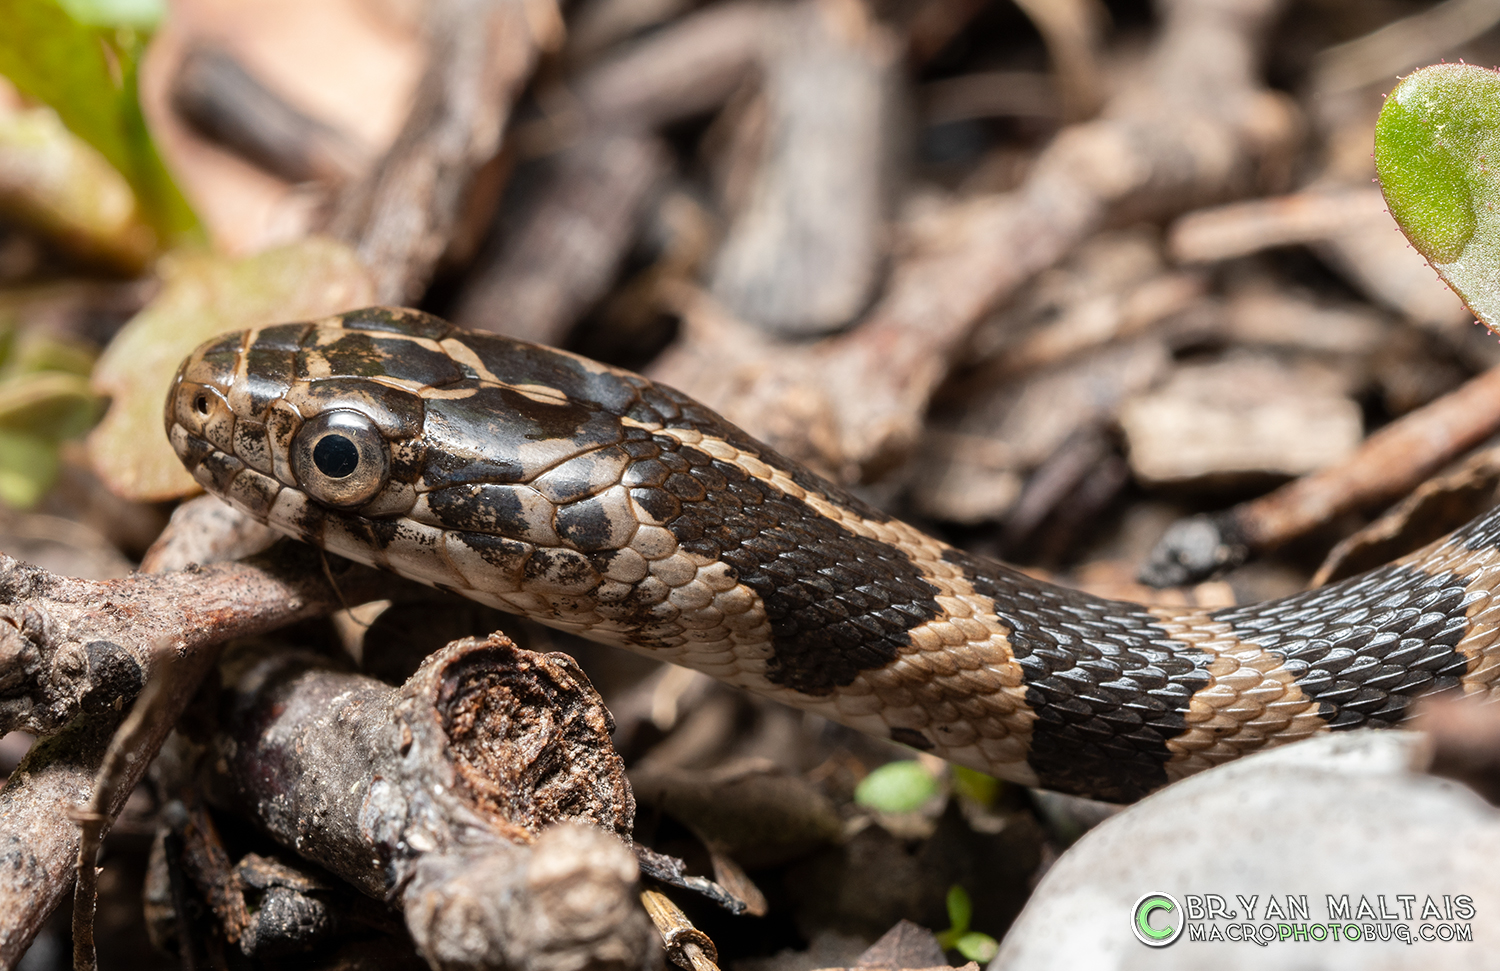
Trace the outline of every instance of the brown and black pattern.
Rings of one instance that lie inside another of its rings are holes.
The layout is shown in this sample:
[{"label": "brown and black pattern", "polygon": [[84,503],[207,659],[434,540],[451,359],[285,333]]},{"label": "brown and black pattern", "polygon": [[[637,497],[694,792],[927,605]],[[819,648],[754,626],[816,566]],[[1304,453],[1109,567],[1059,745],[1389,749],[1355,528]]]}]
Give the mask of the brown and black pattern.
[{"label": "brown and black pattern", "polygon": [[[277,528],[346,555],[588,637],[684,664],[839,721],[1026,784],[1124,801],[1241,754],[1325,731],[1397,724],[1419,694],[1452,690],[1489,698],[1500,680],[1500,513],[1483,518],[1417,555],[1336,585],[1268,603],[1215,611],[1150,609],[1052,586],[952,548],[874,509],[782,457],[679,392],[576,356],[491,335],[465,333],[416,311],[375,308],[321,321],[261,328],[211,340],[184,363],[166,406],[167,433],[185,464],[205,487]],[[331,433],[359,463],[322,465],[313,448]]]}]

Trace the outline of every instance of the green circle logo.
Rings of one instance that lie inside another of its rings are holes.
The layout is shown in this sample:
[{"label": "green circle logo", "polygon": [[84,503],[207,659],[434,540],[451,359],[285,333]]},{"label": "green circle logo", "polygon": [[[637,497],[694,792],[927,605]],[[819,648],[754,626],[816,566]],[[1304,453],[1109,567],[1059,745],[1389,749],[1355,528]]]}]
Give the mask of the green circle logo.
[{"label": "green circle logo", "polygon": [[1181,906],[1175,897],[1166,893],[1157,892],[1143,895],[1135,904],[1132,910],[1132,929],[1137,939],[1148,946],[1161,947],[1171,944],[1180,936],[1185,925]]}]

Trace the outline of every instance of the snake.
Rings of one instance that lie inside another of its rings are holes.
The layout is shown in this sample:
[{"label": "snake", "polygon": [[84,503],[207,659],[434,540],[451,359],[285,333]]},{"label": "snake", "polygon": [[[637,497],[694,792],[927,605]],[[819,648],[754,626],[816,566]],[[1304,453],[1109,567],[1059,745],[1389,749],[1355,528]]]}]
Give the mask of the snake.
[{"label": "snake", "polygon": [[869,733],[1018,784],[1125,803],[1184,777],[1252,752],[1330,731],[1397,726],[1420,696],[1440,692],[1494,699],[1500,679],[1500,511],[1488,513],[1425,548],[1354,578],[1271,601],[1223,608],[1143,606],[1048,583],[936,539],[789,460],[688,396],[647,378],[564,351],[458,327],[420,311],[378,306],[318,320],[256,327],[213,338],[183,361],[166,400],[165,423],[170,443],[197,483],[255,519],[325,550],[574,634],[674,663]]}]

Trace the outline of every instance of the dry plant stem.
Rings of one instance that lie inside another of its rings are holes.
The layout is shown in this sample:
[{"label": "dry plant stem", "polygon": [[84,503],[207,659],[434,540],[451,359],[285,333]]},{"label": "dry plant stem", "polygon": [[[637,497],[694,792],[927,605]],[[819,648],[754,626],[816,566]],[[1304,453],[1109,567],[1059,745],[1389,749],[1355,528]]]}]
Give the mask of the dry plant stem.
[{"label": "dry plant stem", "polygon": [[434,655],[399,690],[362,675],[326,670],[322,658],[286,653],[236,658],[226,665],[223,716],[210,758],[223,774],[216,782],[234,806],[274,838],[377,899],[398,901],[418,948],[434,968],[638,968],[646,957],[648,932],[632,901],[637,864],[625,843],[635,808],[621,762],[609,744],[609,715],[570,657],[521,651],[500,635],[454,642]]},{"label": "dry plant stem", "polygon": [[1242,563],[1250,555],[1270,551],[1350,510],[1380,506],[1409,492],[1453,458],[1500,430],[1500,367],[1474,377],[1454,391],[1406,415],[1369,436],[1347,461],[1295,480],[1266,495],[1217,514],[1190,518],[1173,525],[1154,549],[1140,576],[1143,582],[1158,586],[1173,586],[1204,579],[1216,571]]},{"label": "dry plant stem", "polygon": [[453,319],[462,326],[496,332],[544,344],[560,344],[578,318],[607,291],[635,236],[639,219],[652,192],[669,171],[670,159],[665,147],[653,136],[606,132],[589,137],[559,153],[552,174],[521,223],[487,265],[481,265],[461,298]]},{"label": "dry plant stem", "polygon": [[1321,95],[1343,92],[1377,83],[1390,84],[1399,72],[1430,62],[1485,32],[1500,21],[1500,0],[1447,0],[1416,14],[1387,24],[1372,33],[1325,50],[1319,56],[1314,68],[1313,88]]},{"label": "dry plant stem", "polygon": [[716,947],[707,935],[695,927],[671,899],[658,891],[648,890],[641,893],[640,899],[660,934],[666,947],[668,957],[676,964],[687,971],[718,971]]},{"label": "dry plant stem", "polygon": [[93,932],[97,879],[96,860],[108,828],[194,693],[201,679],[218,654],[208,649],[180,662],[170,657],[170,651],[158,650],[158,669],[114,735],[93,782],[93,796],[73,813],[80,830],[77,857],[72,927],[75,971],[93,971],[97,964]]},{"label": "dry plant stem", "polygon": [[296,109],[262,84],[225,50],[202,46],[187,51],[172,86],[173,108],[201,133],[268,172],[290,182],[341,183],[354,175],[364,165],[366,152],[346,134]]},{"label": "dry plant stem", "polygon": [[1093,115],[1103,102],[1103,80],[1098,58],[1103,24],[1108,14],[1096,0],[1017,0],[1017,4],[1032,21],[1045,40],[1057,79],[1062,101],[1064,118],[1069,121],[1081,121]]},{"label": "dry plant stem", "polygon": [[496,153],[513,102],[536,63],[539,48],[554,42],[556,11],[549,0],[434,0],[426,6],[429,63],[416,92],[414,106],[392,148],[365,178],[349,186],[339,199],[331,225],[334,233],[354,245],[375,277],[379,302],[408,304],[420,296],[454,234],[475,172]]},{"label": "dry plant stem", "polygon": [[782,12],[774,5],[742,1],[717,4],[683,19],[586,73],[572,86],[585,122],[624,130],[646,130],[718,107],[742,84],[760,60],[766,33],[782,22]]},{"label": "dry plant stem", "polygon": [[86,803],[118,720],[113,713],[78,719],[67,731],[37,743],[0,791],[0,910],[0,968],[14,968],[49,915],[71,887],[78,855],[79,828],[63,809]]},{"label": "dry plant stem", "polygon": [[860,0],[805,0],[787,15],[785,27],[768,37],[764,73],[766,150],[749,192],[748,205],[737,215],[721,250],[711,284],[714,295],[745,320],[786,335],[825,334],[849,322],[868,302],[883,255],[883,230],[893,172],[897,44],[894,37],[875,22]]},{"label": "dry plant stem", "polygon": [[152,677],[159,657],[155,645],[164,644],[181,659],[235,637],[253,636],[305,618],[413,589],[408,582],[339,560],[328,561],[338,590],[331,586],[317,550],[285,542],[264,555],[248,561],[157,575],[139,574],[113,581],[89,581],[56,576],[8,557],[0,557],[0,678],[5,694],[0,701],[0,731],[25,730],[41,736],[52,735],[81,714],[119,713]]},{"label": "dry plant stem", "polygon": [[1391,561],[1438,539],[1491,508],[1500,496],[1500,447],[1490,446],[1471,452],[1457,467],[1430,478],[1368,525],[1342,540],[1330,550],[1308,585],[1315,588],[1348,577]]},{"label": "dry plant stem", "polygon": [[1308,190],[1278,197],[1235,203],[1185,215],[1172,226],[1167,244],[1173,259],[1179,262],[1214,262],[1253,253],[1269,247],[1320,241],[1349,230],[1351,226],[1368,221],[1370,213],[1382,211],[1385,203],[1378,188],[1329,188]]},{"label": "dry plant stem", "polygon": [[[1163,5],[1164,20],[1144,86],[1117,94],[1100,119],[1066,129],[1036,162],[1032,174],[1018,192],[965,202],[935,223],[893,273],[884,296],[855,330],[807,349],[770,348],[749,374],[706,339],[715,328],[694,321],[689,334],[705,334],[703,347],[685,342],[658,363],[651,375],[695,395],[781,450],[849,480],[873,478],[905,457],[916,438],[928,402],[978,319],[1036,273],[1052,265],[1114,213],[1167,214],[1251,188],[1265,159],[1281,151],[1292,130],[1284,104],[1261,86],[1255,67],[1259,36],[1281,7],[1280,0],[1177,0]],[[780,421],[776,414],[786,400],[822,400],[793,421]],[[812,437],[829,428],[827,441]]]}]

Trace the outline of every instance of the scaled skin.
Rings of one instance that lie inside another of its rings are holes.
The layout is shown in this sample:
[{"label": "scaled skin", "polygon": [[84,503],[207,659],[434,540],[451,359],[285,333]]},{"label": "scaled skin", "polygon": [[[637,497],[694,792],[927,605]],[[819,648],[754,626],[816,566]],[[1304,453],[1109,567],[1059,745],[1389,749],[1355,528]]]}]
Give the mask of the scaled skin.
[{"label": "scaled skin", "polygon": [[[1009,780],[1124,802],[1171,781],[1254,750],[1337,728],[1396,724],[1414,696],[1440,688],[1488,695],[1499,668],[1493,654],[1496,516],[1480,520],[1417,556],[1337,585],[1265,604],[1214,611],[1149,609],[1046,584],[941,543],[810,474],[675,390],[573,355],[492,335],[466,333],[420,312],[374,308],[316,322],[233,333],[203,346],[184,363],[167,402],[167,432],[187,467],[204,487],[278,529],[349,557],[582,636],[701,670],[719,679]],[[317,443],[340,427],[361,456],[356,471],[331,479],[317,468]]]}]

